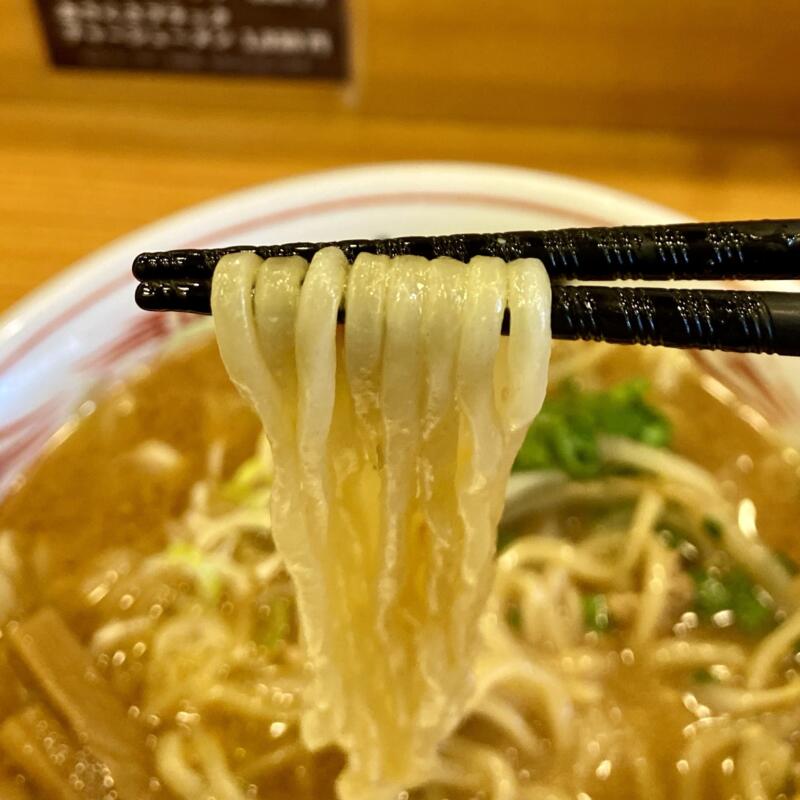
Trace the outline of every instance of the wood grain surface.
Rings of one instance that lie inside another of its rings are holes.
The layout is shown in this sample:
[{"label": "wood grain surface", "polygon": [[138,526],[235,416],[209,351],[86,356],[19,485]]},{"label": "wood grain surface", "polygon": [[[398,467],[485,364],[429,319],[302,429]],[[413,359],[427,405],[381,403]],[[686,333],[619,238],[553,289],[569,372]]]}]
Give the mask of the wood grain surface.
[{"label": "wood grain surface", "polygon": [[[545,41],[560,29],[565,54],[599,47],[603,20],[595,9],[579,21],[578,4],[532,3],[541,19],[519,9],[494,22],[491,52],[479,49],[485,3],[438,0],[416,4],[412,20],[409,0],[353,6],[365,40],[360,85],[346,92],[331,86],[217,78],[53,71],[47,64],[28,0],[1,0],[0,9],[0,311],[80,256],[124,233],[185,206],[234,189],[293,174],[361,162],[427,158],[501,162],[566,173],[636,193],[701,219],[800,216],[800,145],[790,126],[800,107],[796,69],[790,82],[781,65],[800,53],[795,19],[767,31],[776,63],[763,68],[777,80],[761,93],[747,67],[756,55],[739,53],[729,42],[741,25],[754,24],[756,7],[773,11],[772,23],[779,18],[777,0],[759,4],[741,0],[718,27],[725,64],[695,81],[688,65],[660,83],[635,26],[651,31],[660,23],[648,2],[613,3],[612,28],[621,38],[616,44],[627,60],[614,66],[595,55],[596,71],[586,58],[550,75],[529,68],[535,56],[514,52],[505,61],[498,41],[518,46],[518,28],[529,30],[537,19],[544,27],[528,50],[552,65],[556,44]],[[661,116],[638,115],[636,124],[619,114],[601,118],[591,110],[601,96],[616,97],[623,108],[627,91],[665,97],[677,87],[686,93],[678,103],[725,97],[725,114],[757,114],[760,102],[783,103],[786,119],[764,130],[764,107],[759,124],[731,125],[724,133],[699,117]],[[559,98],[537,125],[535,115],[511,110],[514,86],[524,86],[532,98],[560,89],[586,101],[586,114],[560,115],[571,124],[557,123]],[[490,98],[480,112],[461,113],[457,107],[496,90],[507,97],[506,107]],[[445,33],[463,45],[463,60],[436,45]],[[696,25],[684,48],[691,51],[703,45]],[[722,3],[697,3],[709,14],[723,15]],[[690,0],[680,0],[676,10],[688,15]],[[663,22],[678,37],[681,22]],[[653,133],[640,123],[662,125],[663,132]],[[408,49],[416,31],[421,32],[416,51]],[[405,41],[407,58],[392,42]],[[624,50],[623,31],[635,44]],[[792,30],[794,50],[786,52]],[[627,88],[613,94],[614,82]]]}]

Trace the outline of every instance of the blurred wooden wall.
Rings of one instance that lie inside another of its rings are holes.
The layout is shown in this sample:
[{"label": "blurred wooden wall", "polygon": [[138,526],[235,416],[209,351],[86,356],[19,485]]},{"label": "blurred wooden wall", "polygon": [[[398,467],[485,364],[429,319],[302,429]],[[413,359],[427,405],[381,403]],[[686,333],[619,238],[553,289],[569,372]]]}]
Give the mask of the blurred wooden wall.
[{"label": "blurred wooden wall", "polygon": [[366,40],[363,101],[366,108],[384,111],[395,106],[416,114],[432,109],[448,115],[602,124],[718,130],[746,130],[800,132],[800,2],[796,0],[480,0],[385,0],[371,3],[365,14]]},{"label": "blurred wooden wall", "polygon": [[800,0],[453,0],[352,0],[354,81],[345,91],[325,85],[264,79],[107,73],[82,74],[54,70],[47,64],[32,0],[0,0],[0,98],[7,104],[41,102],[99,109],[122,101],[140,103],[143,110],[187,112],[202,106],[221,108],[231,106],[261,114],[273,111],[335,110],[346,113],[611,126],[770,133],[800,135]]}]

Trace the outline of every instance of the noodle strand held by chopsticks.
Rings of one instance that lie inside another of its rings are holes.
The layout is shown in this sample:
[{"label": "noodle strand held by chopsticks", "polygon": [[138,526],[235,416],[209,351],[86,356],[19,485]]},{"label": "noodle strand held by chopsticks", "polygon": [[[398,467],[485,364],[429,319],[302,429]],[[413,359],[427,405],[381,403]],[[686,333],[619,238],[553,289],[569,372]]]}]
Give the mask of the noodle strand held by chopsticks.
[{"label": "noodle strand held by chopsticks", "polygon": [[[231,378],[258,411],[275,455],[272,519],[274,541],[295,584],[303,638],[313,671],[301,731],[311,749],[337,743],[349,757],[338,787],[344,800],[386,797],[430,779],[439,770],[437,748],[462,719],[473,691],[471,672],[478,642],[478,622],[492,583],[496,527],[502,508],[506,480],[521,440],[544,398],[549,356],[549,281],[540,261],[476,258],[466,265],[447,259],[359,256],[350,268],[341,252],[330,247],[317,253],[309,266],[297,258],[262,261],[250,253],[224,257],[215,271],[212,304],[220,350]],[[482,768],[490,771],[498,797],[513,794],[513,773],[488,753]],[[509,338],[499,336],[505,307],[513,319]],[[337,329],[336,314],[341,304],[348,309],[344,330]]]}]

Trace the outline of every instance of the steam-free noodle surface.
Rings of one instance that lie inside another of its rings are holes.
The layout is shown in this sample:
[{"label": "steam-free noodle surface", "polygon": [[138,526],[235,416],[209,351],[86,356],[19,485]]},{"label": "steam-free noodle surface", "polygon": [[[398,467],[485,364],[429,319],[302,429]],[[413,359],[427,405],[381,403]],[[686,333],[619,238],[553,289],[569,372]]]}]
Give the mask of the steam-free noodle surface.
[{"label": "steam-free noodle surface", "polygon": [[[496,533],[509,471],[523,436],[543,401],[549,355],[549,281],[540,261],[476,258],[466,265],[447,259],[359,256],[351,269],[340,251],[330,248],[319,252],[308,266],[300,258],[261,260],[253,254],[228,255],[216,268],[212,302],[219,348],[231,377],[257,409],[271,443],[275,466],[272,500],[273,537],[296,586],[304,645],[314,675],[304,698],[303,739],[312,750],[336,743],[349,758],[339,784],[343,799],[390,798],[440,772],[438,747],[460,722],[474,690],[472,669],[478,646],[478,622],[492,584]],[[499,335],[505,307],[513,318],[509,337]],[[335,322],[341,304],[348,318],[342,331]]]}]

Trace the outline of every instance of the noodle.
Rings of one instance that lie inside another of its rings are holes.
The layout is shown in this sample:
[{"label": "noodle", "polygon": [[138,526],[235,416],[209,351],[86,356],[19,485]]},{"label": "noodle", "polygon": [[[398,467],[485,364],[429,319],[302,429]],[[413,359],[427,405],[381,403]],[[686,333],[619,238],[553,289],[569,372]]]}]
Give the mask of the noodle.
[{"label": "noodle", "polygon": [[698,693],[707,704],[719,712],[740,715],[747,715],[796,706],[800,699],[800,679],[795,679],[785,685],[764,689],[742,689],[734,687],[718,686],[708,686],[702,693]]},{"label": "noodle", "polygon": [[[722,677],[723,684],[696,687],[698,724],[717,722],[707,714],[734,714],[744,722],[789,710],[797,701],[795,684],[754,692],[771,684],[779,662],[791,648],[797,621],[792,616],[763,640],[749,663],[746,649],[739,643],[666,636],[666,624],[681,614],[686,578],[678,568],[678,552],[665,547],[659,535],[661,519],[692,511],[673,481],[662,483],[645,474],[636,478],[608,478],[593,485],[567,483],[570,492],[558,491],[557,508],[597,504],[606,485],[609,502],[634,502],[629,516],[596,525],[581,540],[567,541],[548,503],[542,529],[511,544],[498,560],[491,597],[481,622],[483,644],[476,667],[477,687],[460,717],[482,734],[477,742],[462,730],[446,738],[439,750],[441,757],[418,781],[423,797],[439,800],[451,791],[482,792],[489,798],[570,796],[543,766],[552,757],[570,766],[579,786],[608,770],[627,776],[631,794],[641,799],[667,796],[644,742],[638,741],[633,723],[621,725],[603,710],[605,684],[616,670],[607,655],[587,644],[581,590],[607,591],[609,606],[626,640],[641,654],[643,663],[668,676],[681,676],[700,669]],[[281,719],[293,726],[303,711],[294,699],[287,707],[272,696],[294,698],[307,686],[298,650],[288,649],[286,665],[266,677],[271,693],[253,693],[237,674],[201,676],[195,688],[175,687],[175,698],[190,694],[198,708],[269,725]],[[698,730],[700,739],[687,750],[688,776],[684,781],[685,797],[700,796],[712,764],[723,755],[744,760],[731,779],[745,797],[755,797],[772,787],[753,764],[773,756],[756,750],[741,730],[721,743]],[[207,525],[204,517],[213,512],[214,491],[198,487],[185,520],[193,540],[233,558],[243,530],[258,528],[250,523],[253,513],[223,512]],[[308,752],[291,726],[289,740],[255,757],[237,771],[240,777],[256,783],[302,762]],[[373,421],[359,434],[379,463],[382,438],[380,376],[363,369],[347,378],[364,387],[359,418]],[[270,551],[242,573],[257,584],[278,586],[283,579],[283,556]],[[774,768],[785,771],[785,739],[800,721],[779,717],[753,724],[776,741]],[[178,787],[181,761],[173,739],[167,738],[165,748],[171,759],[159,755],[160,772],[168,786]],[[448,582],[428,578],[425,584],[433,611],[453,603]],[[114,647],[127,630],[114,621],[96,633],[97,647]],[[163,623],[151,651],[155,662],[175,662],[159,643],[171,627]],[[262,448],[263,466],[246,468],[258,482],[272,476],[272,461]],[[541,765],[529,780],[517,778],[517,760]],[[215,626],[193,636],[217,651],[227,647],[213,641]],[[148,708],[169,706],[160,687],[151,689]],[[427,499],[440,490],[427,471],[420,484]],[[422,412],[421,427],[434,435],[436,414]],[[598,763],[589,756],[593,742],[602,742],[606,759]],[[145,618],[132,617],[131,635],[146,635]],[[440,567],[452,553],[433,549],[431,555]],[[420,462],[435,464],[439,449],[430,447]],[[448,329],[456,342],[457,324],[434,329],[440,339]],[[519,621],[509,625],[506,609],[518,608]],[[203,771],[190,773],[205,786],[211,778]],[[439,475],[454,479],[444,459]],[[454,377],[438,384],[456,392]],[[736,684],[747,671],[749,689]],[[714,549],[709,540],[702,551],[708,556]],[[192,617],[175,616],[184,627]],[[433,524],[444,525],[441,513]]]},{"label": "noodle", "polygon": [[747,659],[744,649],[738,645],[730,643],[690,642],[682,640],[669,639],[662,641],[654,642],[651,651],[651,660],[657,667],[665,669],[694,669],[715,664],[723,664],[735,669],[740,669],[745,666]]},{"label": "noodle", "polygon": [[515,772],[509,763],[492,748],[476,744],[457,737],[448,742],[447,752],[452,760],[461,764],[469,764],[471,769],[483,774],[483,781],[488,782],[489,790],[494,800],[514,800],[518,795],[519,787]]},{"label": "noodle", "polygon": [[[504,264],[497,259],[477,257],[466,267],[448,259],[358,257],[350,270],[339,250],[320,250],[307,269],[299,259],[278,259],[262,264],[252,253],[225,257],[216,268],[212,300],[220,349],[231,377],[258,410],[274,452],[273,537],[295,585],[306,653],[314,669],[302,723],[303,738],[313,750],[337,742],[348,755],[347,769],[338,781],[342,798],[387,797],[423,781],[436,770],[437,746],[458,724],[472,692],[469,671],[476,655],[478,620],[491,585],[494,533],[503,505],[505,480],[524,433],[543,401],[549,349],[549,288],[542,264],[529,260]],[[505,798],[513,789],[501,760],[489,751],[484,760],[493,785]],[[513,324],[507,342],[499,336],[504,307],[510,307]],[[336,333],[336,315],[340,304],[348,309],[343,338]],[[548,701],[554,719],[563,713]]]},{"label": "noodle", "polygon": [[486,697],[472,711],[473,718],[482,718],[492,723],[505,733],[513,744],[524,753],[533,754],[541,749],[540,744],[524,717],[512,703],[499,697]]},{"label": "noodle", "polygon": [[575,546],[560,539],[541,537],[521,539],[502,554],[499,560],[500,567],[514,569],[519,567],[546,564],[557,564],[582,580],[600,586],[614,585],[616,578],[616,569]]},{"label": "noodle", "polygon": [[640,598],[638,611],[632,633],[632,642],[640,648],[654,639],[665,612],[672,584],[677,573],[677,554],[672,552],[657,540],[653,539],[649,544],[643,580],[644,588]]},{"label": "noodle", "polygon": [[796,645],[800,636],[800,611],[796,611],[791,617],[786,620],[774,631],[763,639],[751,657],[748,669],[747,685],[749,689],[760,689],[765,687],[778,664],[792,649],[796,649]]},{"label": "noodle", "polygon": [[156,763],[158,771],[168,788],[178,796],[186,800],[193,800],[202,796],[205,787],[202,777],[188,762],[185,752],[185,737],[176,731],[170,731],[160,737],[156,754]]},{"label": "noodle", "polygon": [[643,469],[654,473],[664,480],[677,482],[680,487],[674,496],[684,503],[694,495],[698,500],[697,507],[703,509],[705,514],[713,513],[722,526],[722,536],[726,549],[742,564],[780,601],[793,607],[796,602],[787,574],[766,546],[758,540],[755,530],[746,536],[738,524],[730,521],[731,511],[717,482],[709,472],[676,454],[663,452],[649,446],[623,439],[606,438],[601,441],[601,447],[606,458]]},{"label": "noodle", "polygon": [[645,552],[650,541],[653,529],[662,513],[664,504],[663,497],[652,489],[647,489],[640,496],[626,540],[624,552],[619,563],[619,570],[623,575],[630,572]]}]

